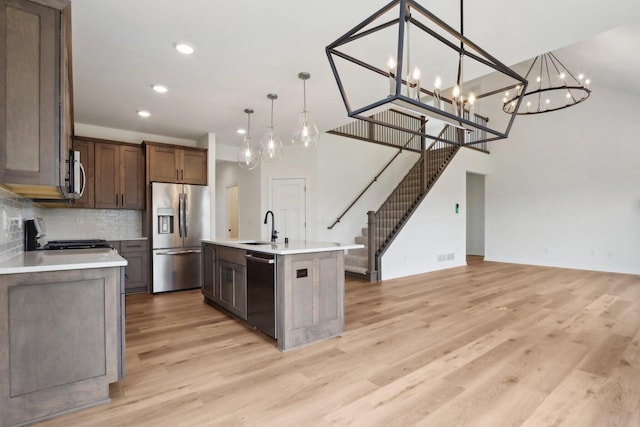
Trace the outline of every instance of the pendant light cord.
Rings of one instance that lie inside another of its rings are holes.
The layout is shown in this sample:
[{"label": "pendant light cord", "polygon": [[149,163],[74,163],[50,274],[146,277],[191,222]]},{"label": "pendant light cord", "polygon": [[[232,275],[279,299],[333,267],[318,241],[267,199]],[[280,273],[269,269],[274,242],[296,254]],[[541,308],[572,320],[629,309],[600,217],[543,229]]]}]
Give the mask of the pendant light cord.
[{"label": "pendant light cord", "polygon": [[274,99],[271,99],[271,126],[269,127],[273,128],[274,127],[273,124],[273,111]]},{"label": "pendant light cord", "polygon": [[306,113],[306,79],[303,79],[303,112]]},{"label": "pendant light cord", "polygon": [[[457,83],[459,87],[461,85],[462,75],[462,65],[464,53],[464,43],[461,39],[460,46],[460,51],[458,68]],[[464,36],[464,14],[463,1],[465,0],[460,0],[460,32],[461,36]]]}]

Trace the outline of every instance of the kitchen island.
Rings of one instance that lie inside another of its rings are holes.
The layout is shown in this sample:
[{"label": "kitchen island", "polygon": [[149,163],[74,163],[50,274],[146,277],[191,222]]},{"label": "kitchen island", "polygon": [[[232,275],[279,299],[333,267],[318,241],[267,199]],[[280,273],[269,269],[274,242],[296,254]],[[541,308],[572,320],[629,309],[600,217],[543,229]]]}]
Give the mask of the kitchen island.
[{"label": "kitchen island", "polygon": [[[275,243],[249,240],[227,241],[215,241],[203,240],[203,294],[206,302],[224,309],[251,324],[277,340],[277,349],[284,351],[342,334],[344,330],[344,250],[364,247],[362,245],[304,241],[279,242]],[[266,279],[272,280],[271,291],[265,292],[263,284]],[[273,329],[260,323],[265,317],[273,322]],[[274,267],[269,271],[259,264],[270,264]]]},{"label": "kitchen island", "polygon": [[112,249],[86,249],[82,250],[24,252],[0,264],[0,426],[21,425],[109,401],[109,384],[117,381],[124,376],[124,287],[123,270],[128,263]]}]

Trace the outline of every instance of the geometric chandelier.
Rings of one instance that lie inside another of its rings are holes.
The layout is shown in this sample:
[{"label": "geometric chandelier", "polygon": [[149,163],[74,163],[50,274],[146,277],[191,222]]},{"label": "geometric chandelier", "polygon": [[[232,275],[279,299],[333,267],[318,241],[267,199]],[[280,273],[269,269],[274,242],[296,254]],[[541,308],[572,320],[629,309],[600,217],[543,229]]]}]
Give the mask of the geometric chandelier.
[{"label": "geometric chandelier", "polygon": [[[425,139],[457,145],[471,145],[506,138],[522,103],[521,97],[514,97],[505,117],[503,113],[503,96],[506,92],[521,93],[527,89],[527,80],[464,36],[463,0],[460,1],[460,31],[456,30],[413,0],[393,0],[326,47],[326,53],[348,116],[376,125],[411,133]],[[404,117],[421,120],[423,124],[419,129],[397,117]],[[448,125],[457,128],[460,132],[443,132]],[[388,110],[401,113],[393,116],[382,114]]]},{"label": "geometric chandelier", "polygon": [[[576,77],[561,63],[553,53],[549,52],[536,57],[530,67],[525,77],[530,83],[529,90],[520,95],[521,91],[506,92],[503,101],[503,111],[510,114],[526,115],[537,114],[559,110],[581,103],[590,96],[590,80],[581,73]],[[518,100],[523,104],[517,113],[512,112]]]}]

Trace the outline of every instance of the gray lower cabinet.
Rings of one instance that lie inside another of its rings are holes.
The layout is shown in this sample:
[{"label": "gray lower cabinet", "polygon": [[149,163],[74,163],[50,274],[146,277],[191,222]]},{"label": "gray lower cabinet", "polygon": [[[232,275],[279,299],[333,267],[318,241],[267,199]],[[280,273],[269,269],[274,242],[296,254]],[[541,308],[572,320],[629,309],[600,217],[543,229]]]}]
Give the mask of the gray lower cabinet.
[{"label": "gray lower cabinet", "polygon": [[149,253],[147,240],[123,240],[121,241],[110,241],[109,243],[118,251],[121,256],[127,260],[128,264],[125,269],[125,294],[144,293],[148,291],[149,257]]},{"label": "gray lower cabinet", "polygon": [[[285,351],[342,334],[344,330],[344,250],[319,251],[276,255],[276,296],[275,313],[277,333],[277,346],[279,350]],[[246,264],[246,250],[215,244],[203,243],[203,292],[205,301],[225,309],[247,321],[247,291],[254,291],[258,290],[247,282],[247,268],[253,268],[252,263]]]},{"label": "gray lower cabinet", "polygon": [[202,249],[203,262],[202,263],[202,275],[203,281],[202,292],[204,296],[210,300],[218,300],[218,294],[216,286],[216,275],[217,267],[216,265],[217,261],[215,245],[203,244]]},{"label": "gray lower cabinet", "polygon": [[245,320],[247,319],[247,301],[246,294],[247,290],[245,250],[226,248],[208,244],[203,244],[203,261],[202,265],[203,279],[203,285],[202,292],[208,302],[212,302]]},{"label": "gray lower cabinet", "polygon": [[246,273],[246,267],[238,264],[228,262],[224,260],[218,260],[218,274],[220,286],[220,296],[219,298],[221,305],[244,320],[247,320],[247,309],[246,294],[247,290]]},{"label": "gray lower cabinet", "polygon": [[18,425],[52,415],[107,401],[109,397],[109,384],[118,381],[119,375],[119,345],[119,318],[121,299],[121,267],[113,267],[66,271],[0,275],[0,426]]}]

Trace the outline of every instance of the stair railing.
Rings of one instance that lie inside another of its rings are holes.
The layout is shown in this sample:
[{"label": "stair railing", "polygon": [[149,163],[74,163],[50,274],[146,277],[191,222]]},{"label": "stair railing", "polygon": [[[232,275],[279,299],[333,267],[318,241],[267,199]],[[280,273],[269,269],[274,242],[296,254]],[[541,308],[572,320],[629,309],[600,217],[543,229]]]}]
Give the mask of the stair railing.
[{"label": "stair railing", "polygon": [[368,211],[368,268],[370,281],[378,281],[379,269],[378,261],[422,199],[433,185],[455,153],[459,150],[459,146],[446,143],[442,139],[464,138],[464,134],[459,129],[446,125],[436,139],[428,148],[424,148],[420,159],[411,169],[377,211]]},{"label": "stair railing", "polygon": [[[331,225],[327,227],[330,231],[336,224],[338,224],[341,220],[350,210],[362,197],[395,160],[412,142],[418,135],[412,134],[409,138],[404,144],[397,152],[385,165],[346,208],[342,212]],[[422,131],[425,127],[427,122],[425,116],[420,116],[421,125],[418,131]],[[422,145],[424,144],[422,141]]]}]

